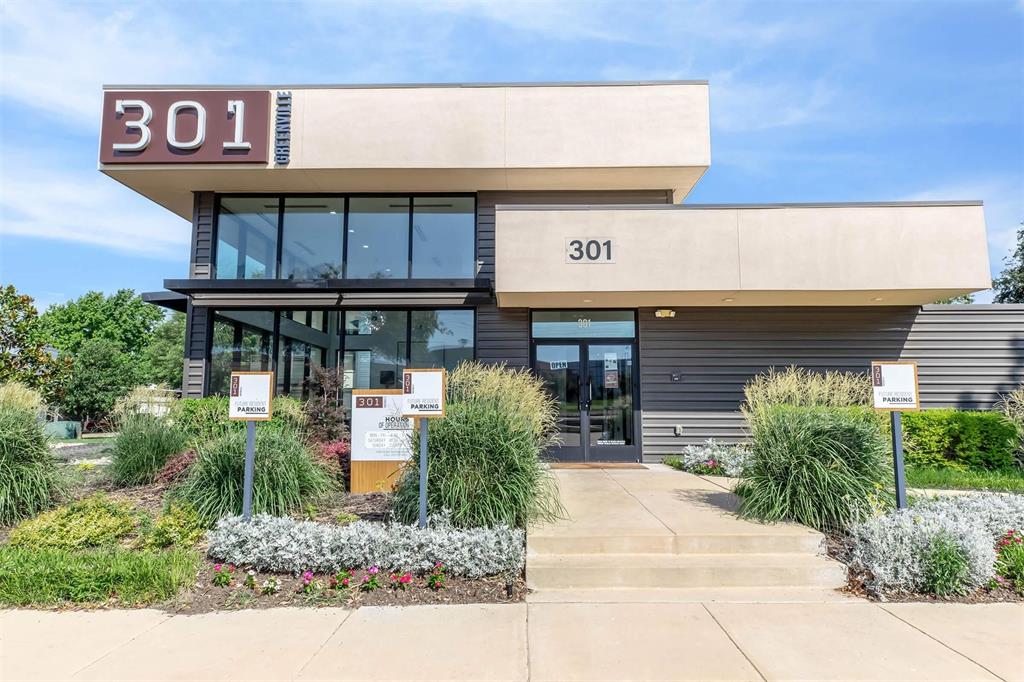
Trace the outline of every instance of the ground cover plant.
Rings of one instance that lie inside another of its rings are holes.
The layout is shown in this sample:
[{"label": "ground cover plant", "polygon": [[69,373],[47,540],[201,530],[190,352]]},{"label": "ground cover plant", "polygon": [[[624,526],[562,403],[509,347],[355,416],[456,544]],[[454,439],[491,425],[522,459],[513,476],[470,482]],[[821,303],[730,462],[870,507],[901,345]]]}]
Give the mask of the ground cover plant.
[{"label": "ground cover plant", "polygon": [[32,548],[82,549],[117,545],[120,541],[135,532],[140,519],[128,503],[113,501],[101,492],[90,497],[67,504],[22,522],[11,531],[9,541],[12,546]]},{"label": "ground cover plant", "polygon": [[997,556],[995,569],[997,574],[997,580],[1006,584],[1014,589],[1020,594],[1024,595],[1024,532],[1014,529],[1009,531],[997,542],[996,549]]},{"label": "ground cover plant", "polygon": [[151,483],[172,455],[180,454],[186,447],[186,436],[166,420],[147,414],[136,413],[125,417],[119,425],[119,431],[114,443],[110,472],[111,478],[118,485],[127,486]]},{"label": "ground cover plant", "polygon": [[317,573],[332,573],[357,567],[378,566],[387,570],[411,571],[417,574],[429,573],[440,562],[448,575],[476,578],[497,575],[518,575],[525,562],[525,534],[523,530],[507,527],[462,529],[454,527],[446,515],[433,516],[427,529],[399,523],[376,523],[358,521],[341,526],[259,514],[248,524],[239,517],[222,518],[209,534],[209,556],[217,561],[269,571],[297,574],[307,570]]},{"label": "ground cover plant", "polygon": [[194,581],[199,562],[199,554],[193,550],[180,549],[164,552],[143,551],[113,548],[78,551],[50,548],[38,549],[7,545],[0,547],[0,606],[51,606],[66,603],[87,604],[104,602],[113,598],[126,606],[169,600],[182,588]]},{"label": "ground cover plant", "polygon": [[1015,462],[1014,454],[1018,444],[1017,426],[1000,412],[967,411],[951,409],[934,409],[903,414],[903,424],[906,446],[906,462],[911,465],[933,468],[950,468],[962,470],[1004,470],[1014,466]]},{"label": "ground cover plant", "polygon": [[874,509],[889,503],[886,485],[890,476],[888,465],[888,446],[878,416],[867,408],[853,407],[844,408],[798,407],[780,405],[760,410],[750,423],[753,445],[752,456],[735,490],[742,499],[739,514],[767,522],[794,521],[825,531],[841,531],[853,523],[871,515]]},{"label": "ground cover plant", "polygon": [[[460,527],[526,526],[531,521],[552,519],[562,514],[555,481],[543,463],[543,453],[556,439],[556,406],[540,379],[528,371],[465,362],[448,375],[446,418],[429,421],[429,452],[428,507],[431,511],[450,510],[452,523]],[[415,457],[402,472],[395,495],[395,515],[400,520],[412,523],[418,516],[418,462]]]},{"label": "ground cover plant", "polygon": [[709,439],[702,444],[686,446],[679,456],[670,456],[663,459],[663,463],[679,470],[702,475],[717,475],[735,477],[740,476],[751,457],[750,447],[746,444],[731,444]]},{"label": "ground cover plant", "polygon": [[[254,512],[281,515],[300,510],[308,503],[336,489],[337,483],[316,461],[299,435],[289,429],[266,429],[257,427],[252,506]],[[246,434],[241,430],[233,430],[198,447],[196,461],[189,467],[186,479],[170,491],[173,499],[188,502],[205,522],[212,523],[220,517],[240,514],[242,507],[245,442]]]},{"label": "ground cover plant", "polygon": [[66,487],[56,463],[49,450],[49,441],[35,412],[16,405],[0,405],[0,526],[10,525],[24,518],[32,516],[50,507],[66,494]]},{"label": "ground cover plant", "polygon": [[877,594],[898,593],[963,594],[988,584],[996,575],[996,547],[1009,531],[1024,527],[1024,495],[988,493],[976,493],[916,501],[909,509],[897,510],[861,521],[850,529],[850,564],[861,576],[869,590]]}]

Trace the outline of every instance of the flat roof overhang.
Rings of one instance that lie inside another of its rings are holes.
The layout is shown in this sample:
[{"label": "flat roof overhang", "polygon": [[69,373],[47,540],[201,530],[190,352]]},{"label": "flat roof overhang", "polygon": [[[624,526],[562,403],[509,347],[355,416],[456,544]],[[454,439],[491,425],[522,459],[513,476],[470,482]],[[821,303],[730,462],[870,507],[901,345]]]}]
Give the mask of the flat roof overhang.
[{"label": "flat roof overhang", "polygon": [[[320,280],[301,280],[176,279],[163,282],[168,292],[162,292],[165,301],[176,303],[174,296],[181,297],[197,307],[232,308],[292,308],[313,307],[336,308],[391,307],[441,307],[485,304],[494,302],[490,279],[418,279],[396,280],[373,279],[357,280],[330,279]],[[151,300],[156,304],[172,307],[159,300]],[[155,299],[157,294],[146,294]]]},{"label": "flat roof overhang", "polygon": [[[592,307],[916,305],[991,287],[982,202],[943,202],[854,204],[555,206],[500,205],[496,207],[495,294],[499,307],[563,308]],[[566,243],[573,239],[612,240],[614,262],[569,262]]]},{"label": "flat roof overhang", "polygon": [[[219,163],[99,164],[100,171],[184,218],[192,218],[193,192],[442,192],[647,189],[673,190],[675,201],[682,201],[711,163],[708,85],[702,81],[613,83],[371,86],[282,86],[292,91],[292,120],[290,158],[288,165]],[[143,97],[147,91],[252,90],[267,86],[135,86],[105,86],[105,91],[128,91]]]}]

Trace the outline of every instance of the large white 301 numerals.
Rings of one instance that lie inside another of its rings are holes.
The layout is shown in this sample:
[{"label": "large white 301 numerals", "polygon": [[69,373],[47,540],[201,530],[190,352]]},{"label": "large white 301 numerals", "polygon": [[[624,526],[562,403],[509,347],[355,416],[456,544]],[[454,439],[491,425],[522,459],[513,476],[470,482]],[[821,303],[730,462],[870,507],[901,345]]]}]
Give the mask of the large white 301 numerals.
[{"label": "large white 301 numerals", "polygon": [[234,137],[232,141],[223,142],[223,148],[231,150],[251,150],[251,143],[243,140],[244,130],[245,102],[241,100],[228,100],[228,113],[234,117]]},{"label": "large white 301 numerals", "polygon": [[140,138],[136,142],[112,143],[113,151],[142,151],[150,144],[152,134],[148,125],[152,119],[152,109],[148,103],[142,100],[117,99],[115,103],[116,113],[125,116],[125,109],[134,108],[140,109],[142,113],[141,118],[136,121],[125,121],[124,125],[127,129],[136,130],[140,133]]},{"label": "large white 301 numerals", "polygon": [[[195,101],[186,100],[174,102],[168,109],[167,130],[167,140],[168,144],[178,149],[185,150],[195,149],[201,146],[205,140],[206,128],[206,110],[201,104]],[[197,128],[195,136],[192,140],[183,142],[177,139],[176,128],[177,115],[179,111],[190,108],[196,111],[197,117]]]}]

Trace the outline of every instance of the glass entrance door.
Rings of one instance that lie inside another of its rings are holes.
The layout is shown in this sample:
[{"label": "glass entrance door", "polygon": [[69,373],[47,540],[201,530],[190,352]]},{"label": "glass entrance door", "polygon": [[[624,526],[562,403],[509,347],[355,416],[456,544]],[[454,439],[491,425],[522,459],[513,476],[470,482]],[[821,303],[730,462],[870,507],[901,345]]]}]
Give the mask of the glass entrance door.
[{"label": "glass entrance door", "polygon": [[542,378],[556,400],[559,411],[559,426],[562,443],[553,453],[558,459],[568,461],[637,461],[639,457],[634,437],[636,380],[635,375],[635,343],[557,343],[537,342],[535,346],[534,371]]}]

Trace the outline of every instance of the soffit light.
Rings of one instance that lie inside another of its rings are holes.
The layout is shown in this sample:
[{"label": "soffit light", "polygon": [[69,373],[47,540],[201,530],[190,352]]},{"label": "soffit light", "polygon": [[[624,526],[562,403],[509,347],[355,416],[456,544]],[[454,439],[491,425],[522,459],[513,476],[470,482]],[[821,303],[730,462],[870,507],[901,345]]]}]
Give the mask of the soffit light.
[{"label": "soffit light", "polygon": [[675,310],[671,309],[656,309],[655,314],[656,318],[674,318],[676,314]]},{"label": "soffit light", "polygon": [[731,302],[735,301],[735,298],[731,297],[726,297],[722,299],[720,299],[724,302]]}]

